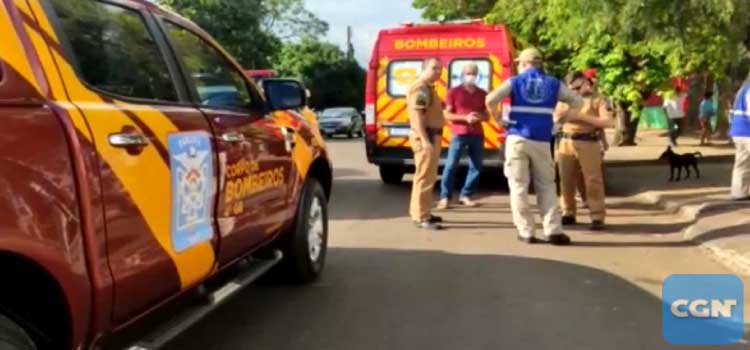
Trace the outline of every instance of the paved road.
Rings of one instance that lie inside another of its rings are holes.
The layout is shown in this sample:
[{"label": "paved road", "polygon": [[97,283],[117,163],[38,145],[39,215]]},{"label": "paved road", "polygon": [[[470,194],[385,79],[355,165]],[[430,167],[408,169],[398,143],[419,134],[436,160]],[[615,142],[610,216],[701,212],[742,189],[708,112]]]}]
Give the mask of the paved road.
[{"label": "paved road", "polygon": [[677,232],[688,223],[635,203],[620,202],[610,206],[611,232],[594,235],[579,229],[570,231],[577,245],[569,247],[529,246],[517,242],[511,223],[506,191],[497,179],[484,178],[482,207],[474,209],[460,208],[443,213],[450,229],[439,233],[427,233],[416,230],[405,216],[409,183],[399,186],[383,186],[377,177],[377,169],[365,163],[362,141],[341,139],[329,142],[335,161],[335,189],[331,205],[331,247],[325,276],[311,287],[262,285],[249,288],[167,347],[172,350],[241,349],[297,350],[302,349],[340,350],[363,349],[667,349],[661,337],[660,282],[671,273],[726,273],[722,267],[706,258],[695,247],[682,243]]}]

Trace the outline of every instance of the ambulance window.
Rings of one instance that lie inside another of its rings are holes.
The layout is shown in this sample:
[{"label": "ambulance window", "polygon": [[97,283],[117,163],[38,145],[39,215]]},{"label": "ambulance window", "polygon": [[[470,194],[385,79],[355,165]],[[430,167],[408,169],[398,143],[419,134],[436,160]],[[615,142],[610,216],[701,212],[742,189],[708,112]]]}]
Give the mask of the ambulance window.
[{"label": "ambulance window", "polygon": [[166,32],[191,81],[190,82],[197,92],[201,105],[209,107],[226,108],[237,108],[244,109],[250,107],[251,99],[247,84],[242,73],[220,52],[210,44],[197,35],[186,29],[170,22],[165,22]]},{"label": "ambulance window", "polygon": [[491,91],[492,70],[490,62],[485,59],[459,59],[451,62],[449,69],[450,73],[450,88],[458,86],[462,83],[462,71],[464,66],[468,64],[473,63],[477,65],[479,69],[479,73],[477,81],[477,86],[487,91]]},{"label": "ambulance window", "polygon": [[395,61],[391,62],[388,69],[387,86],[388,94],[393,97],[400,97],[405,96],[410,86],[418,77],[422,70],[422,60],[411,60],[409,61]]},{"label": "ambulance window", "polygon": [[78,69],[83,79],[91,86],[102,91],[125,97],[154,100],[177,101],[177,94],[164,57],[141,16],[138,12],[118,6],[89,0],[52,0],[52,4],[60,20],[61,26],[69,41],[76,59]]}]

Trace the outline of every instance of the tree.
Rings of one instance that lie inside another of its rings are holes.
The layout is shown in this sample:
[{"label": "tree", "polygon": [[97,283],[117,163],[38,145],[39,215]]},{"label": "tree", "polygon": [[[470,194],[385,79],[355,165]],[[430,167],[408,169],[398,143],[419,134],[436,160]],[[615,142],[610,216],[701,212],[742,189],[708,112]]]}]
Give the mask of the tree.
[{"label": "tree", "polygon": [[[746,0],[692,0],[674,1],[652,0],[497,0],[488,11],[485,0],[454,0],[432,1],[414,0],[414,6],[423,9],[425,18],[433,18],[442,15],[452,18],[462,18],[476,15],[473,10],[486,10],[484,17],[490,23],[505,23],[519,38],[522,43],[539,47],[547,57],[547,69],[558,75],[568,70],[592,67],[600,69],[599,80],[601,90],[615,101],[621,110],[631,115],[623,121],[626,134],[622,144],[634,144],[638,116],[643,107],[644,99],[653,92],[662,93],[670,89],[670,78],[698,74],[707,74],[721,81],[738,81],[738,63],[747,58],[750,3]],[[734,94],[730,83],[722,92],[723,96]]]},{"label": "tree", "polygon": [[365,71],[352,59],[347,58],[345,53],[335,45],[309,39],[305,39],[300,42],[286,45],[275,59],[274,66],[280,75],[301,79],[312,92],[311,106],[318,109],[336,106],[352,106],[362,110],[364,101]]},{"label": "tree", "polygon": [[319,19],[305,9],[303,0],[159,0],[160,3],[172,8],[193,21],[212,35],[228,50],[234,55],[245,68],[270,68],[272,58],[281,50],[284,40],[305,37],[315,37],[325,34],[328,28],[327,23]]},{"label": "tree", "polygon": [[484,17],[493,7],[496,1],[494,0],[413,0],[413,6],[414,8],[423,10],[423,17],[430,20],[438,20],[442,19],[446,20],[469,19]]},{"label": "tree", "polygon": [[328,31],[328,24],[316,17],[313,13],[306,9],[302,0],[263,0],[264,7],[266,13],[263,19],[263,29],[267,32],[276,34],[281,39],[285,41],[297,39],[314,39],[324,36]]}]

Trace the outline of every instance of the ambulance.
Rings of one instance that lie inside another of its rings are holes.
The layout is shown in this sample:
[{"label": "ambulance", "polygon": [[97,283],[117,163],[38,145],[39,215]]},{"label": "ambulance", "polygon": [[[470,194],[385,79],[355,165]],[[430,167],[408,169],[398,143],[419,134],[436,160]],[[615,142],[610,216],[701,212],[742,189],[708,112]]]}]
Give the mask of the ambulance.
[{"label": "ambulance", "polygon": [[[413,156],[408,139],[409,123],[405,95],[409,87],[421,73],[422,61],[426,58],[435,57],[440,59],[445,67],[436,86],[438,95],[444,100],[449,89],[461,85],[462,66],[474,62],[479,68],[478,86],[490,92],[513,75],[514,39],[504,25],[487,25],[481,19],[461,22],[417,24],[405,24],[400,27],[381,30],[376,41],[369,65],[366,87],[366,150],[368,161],[378,166],[383,183],[400,183],[405,173],[413,172]],[[483,124],[485,139],[485,166],[500,168],[503,163],[501,150],[505,139],[505,132],[502,126],[493,120]],[[442,140],[443,154],[441,161],[443,166],[451,136],[450,129],[445,127]],[[468,164],[468,159],[461,159],[461,164]],[[509,104],[509,99],[502,104]]]}]

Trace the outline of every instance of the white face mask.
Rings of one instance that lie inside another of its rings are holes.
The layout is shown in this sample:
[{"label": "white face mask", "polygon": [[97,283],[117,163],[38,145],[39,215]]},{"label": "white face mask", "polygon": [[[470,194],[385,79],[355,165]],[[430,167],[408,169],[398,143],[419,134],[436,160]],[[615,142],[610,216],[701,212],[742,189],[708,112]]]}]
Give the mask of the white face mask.
[{"label": "white face mask", "polygon": [[477,76],[475,75],[465,75],[464,74],[463,79],[464,84],[471,85],[475,85],[477,80]]}]

